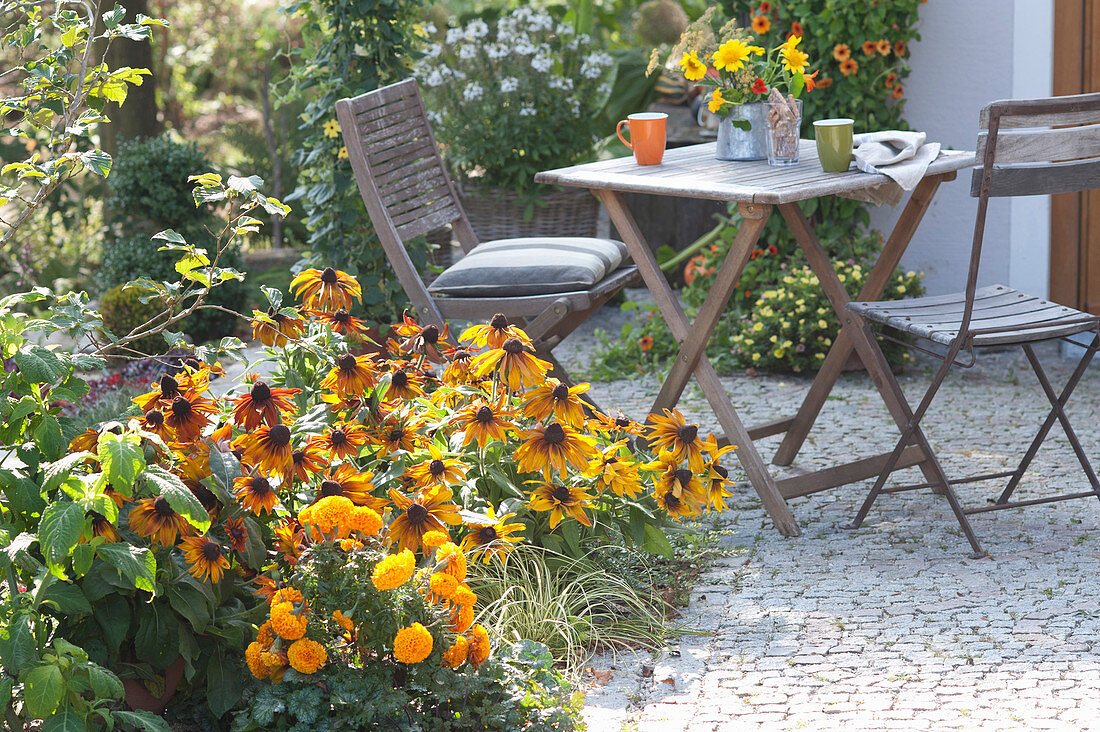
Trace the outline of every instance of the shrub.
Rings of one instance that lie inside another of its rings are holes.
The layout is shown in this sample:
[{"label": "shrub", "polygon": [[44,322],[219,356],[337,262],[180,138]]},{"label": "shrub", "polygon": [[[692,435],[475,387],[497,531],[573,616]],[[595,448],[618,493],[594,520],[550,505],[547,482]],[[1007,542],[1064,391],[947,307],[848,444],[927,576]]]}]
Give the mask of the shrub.
[{"label": "shrub", "polygon": [[[143,293],[134,288],[128,289],[123,285],[116,285],[103,296],[100,303],[100,311],[104,326],[117,336],[124,336],[166,311],[166,304],[162,299],[152,298],[145,302],[141,302]],[[158,355],[167,351],[167,344],[160,334],[142,338],[132,343],[129,347],[144,354]]]},{"label": "shrub", "polygon": [[[196,207],[191,194],[192,186],[188,178],[212,169],[211,163],[195,143],[179,143],[166,133],[156,137],[124,141],[119,146],[119,157],[109,178],[112,194],[108,201],[110,214],[125,235],[143,227],[152,229],[150,234],[168,227],[197,236],[192,242],[201,247],[213,242],[213,237],[203,231],[203,227],[211,225],[214,219],[209,209]],[[199,236],[207,236],[205,243]]]}]

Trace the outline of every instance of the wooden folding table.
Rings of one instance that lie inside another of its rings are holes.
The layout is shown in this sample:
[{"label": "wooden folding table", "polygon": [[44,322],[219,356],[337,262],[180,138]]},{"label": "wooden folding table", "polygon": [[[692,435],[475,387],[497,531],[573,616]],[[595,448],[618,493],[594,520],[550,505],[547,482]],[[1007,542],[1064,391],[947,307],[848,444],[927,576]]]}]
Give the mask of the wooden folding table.
[{"label": "wooden folding table", "polygon": [[[845,308],[850,299],[798,202],[820,196],[835,195],[859,198],[890,180],[885,176],[860,172],[822,173],[813,141],[801,141],[799,164],[787,167],[771,167],[765,162],[726,162],[716,160],[714,142],[666,151],[662,165],[638,166],[631,156],[538,173],[535,182],[588,188],[602,201],[679,346],[679,353],[651,411],[675,407],[693,373],[725,433],[724,439],[740,447],[735,453],[780,533],[794,537],[801,533],[785,499],[806,495],[877,475],[886,463],[887,453],[780,480],[773,479],[752,440],[784,433],[784,438],[772,462],[777,465],[791,465],[853,350],[859,355],[895,422],[903,429],[911,417],[892,380],[885,377],[887,365],[878,361],[869,333],[854,325]],[[704,350],[773,209],[779,209],[843,325],[797,414],[750,427],[744,426]],[[685,315],[623,199],[623,193],[644,193],[735,202],[744,220],[693,324]],[[975,165],[973,152],[942,151],[913,192],[860,292],[859,300],[879,299],[941,182],[955,179],[958,170]],[[924,454],[916,444],[908,446],[897,467],[920,466],[931,483]]]}]

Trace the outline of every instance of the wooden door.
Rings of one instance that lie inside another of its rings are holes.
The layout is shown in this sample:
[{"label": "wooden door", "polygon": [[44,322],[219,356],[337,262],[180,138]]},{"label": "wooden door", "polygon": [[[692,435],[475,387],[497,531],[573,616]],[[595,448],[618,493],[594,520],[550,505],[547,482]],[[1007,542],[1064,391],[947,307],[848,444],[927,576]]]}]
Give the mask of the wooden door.
[{"label": "wooden door", "polygon": [[[1100,191],[1052,196],[1050,293],[1051,299],[1061,304],[1100,314]],[[1100,91],[1100,0],[1055,0],[1053,94],[1064,95]]]}]

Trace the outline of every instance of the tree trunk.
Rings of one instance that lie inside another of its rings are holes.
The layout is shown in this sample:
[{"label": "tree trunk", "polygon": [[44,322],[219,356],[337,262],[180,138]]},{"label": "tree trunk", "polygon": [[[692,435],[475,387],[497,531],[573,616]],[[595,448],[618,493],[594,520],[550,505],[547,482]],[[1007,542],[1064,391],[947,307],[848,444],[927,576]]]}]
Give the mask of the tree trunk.
[{"label": "tree trunk", "polygon": [[[111,121],[100,128],[101,148],[113,157],[117,157],[119,142],[140,137],[152,137],[160,133],[161,127],[157,114],[155,78],[151,75],[145,77],[142,86],[130,86],[126,102],[121,108],[113,103],[108,104],[105,113]],[[151,44],[148,40],[137,42],[119,38],[113,41],[108,52],[106,61],[110,69],[124,67],[153,70],[153,60]],[[136,22],[137,13],[149,15],[149,0],[118,0],[118,4],[126,7],[127,11],[124,23]]]}]

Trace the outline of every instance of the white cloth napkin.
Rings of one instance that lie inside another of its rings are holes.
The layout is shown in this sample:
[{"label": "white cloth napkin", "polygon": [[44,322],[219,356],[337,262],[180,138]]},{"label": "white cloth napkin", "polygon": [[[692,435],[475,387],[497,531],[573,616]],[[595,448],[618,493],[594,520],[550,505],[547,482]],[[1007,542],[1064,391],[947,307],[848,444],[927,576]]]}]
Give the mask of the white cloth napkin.
[{"label": "white cloth napkin", "polygon": [[890,130],[853,135],[853,157],[857,168],[865,172],[884,174],[893,181],[869,191],[866,200],[877,203],[899,204],[904,192],[913,190],[923,177],[929,164],[939,156],[940,143],[925,143],[926,136],[924,132]]}]

